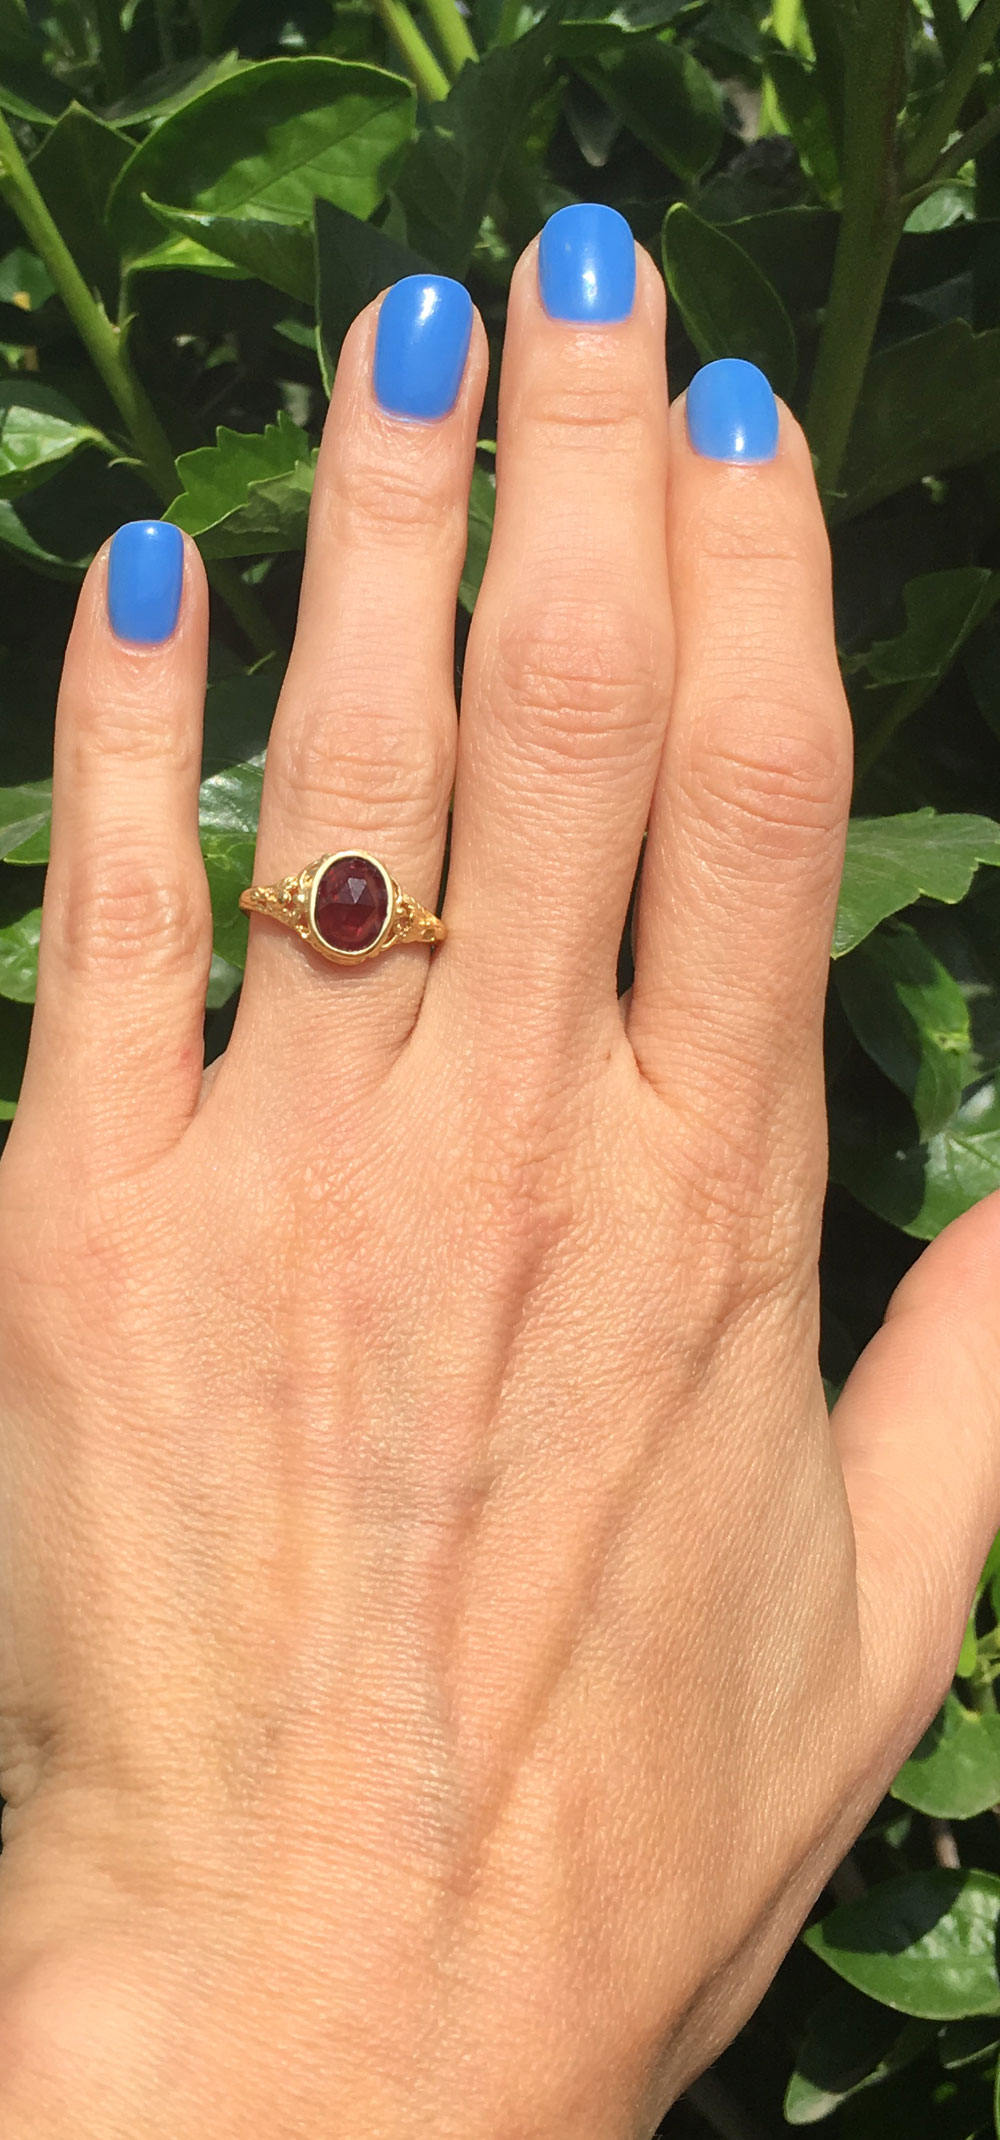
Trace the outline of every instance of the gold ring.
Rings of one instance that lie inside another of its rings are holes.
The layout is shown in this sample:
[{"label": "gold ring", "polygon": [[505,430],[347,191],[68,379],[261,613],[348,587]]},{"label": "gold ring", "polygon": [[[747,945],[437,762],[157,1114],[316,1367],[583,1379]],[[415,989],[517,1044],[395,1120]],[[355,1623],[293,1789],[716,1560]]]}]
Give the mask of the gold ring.
[{"label": "gold ring", "polygon": [[328,961],[354,966],[396,945],[408,943],[434,944],[445,939],[445,923],[400,888],[394,877],[374,856],[360,851],[343,851],[330,854],[271,885],[251,885],[239,893],[239,908],[266,915],[292,929]]}]

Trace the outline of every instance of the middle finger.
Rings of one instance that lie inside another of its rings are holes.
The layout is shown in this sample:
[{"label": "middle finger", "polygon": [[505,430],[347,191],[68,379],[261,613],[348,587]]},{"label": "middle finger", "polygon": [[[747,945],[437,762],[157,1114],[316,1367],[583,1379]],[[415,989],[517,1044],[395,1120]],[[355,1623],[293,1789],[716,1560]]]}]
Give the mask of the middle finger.
[{"label": "middle finger", "polygon": [[667,420],[663,280],[615,210],[583,204],[559,211],[520,261],[512,283],[501,384],[495,529],[466,657],[447,903],[448,953],[431,971],[429,991],[435,1001],[474,1002],[478,1031],[494,1023],[499,1042],[519,1006],[530,998],[536,1030],[548,1048],[553,1022],[614,1008],[616,958],[661,748],[671,677],[671,635],[665,539]]}]

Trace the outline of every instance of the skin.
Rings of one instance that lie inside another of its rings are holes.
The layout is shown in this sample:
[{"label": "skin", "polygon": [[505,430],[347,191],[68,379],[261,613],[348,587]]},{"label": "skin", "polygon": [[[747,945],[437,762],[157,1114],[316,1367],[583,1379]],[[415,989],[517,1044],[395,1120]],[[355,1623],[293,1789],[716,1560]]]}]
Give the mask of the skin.
[{"label": "skin", "polygon": [[[833,648],[827,547],[805,441],[786,409],[773,463],[738,467],[697,457],[663,377],[664,289],[644,253],[629,321],[579,329],[542,313],[532,246],[516,270],[504,361],[496,534],[468,648],[460,734],[452,694],[453,615],[487,346],[478,321],[456,411],[430,426],[381,415],[369,386],[376,305],[355,321],[339,368],[317,476],[298,632],[268,754],[255,878],[267,882],[328,850],[360,844],[433,905],[455,777],[447,940],[343,972],[256,916],[232,1044],[204,1075],[201,1030],[211,922],[195,827],[208,599],[190,544],[179,627],[160,649],[117,643],[105,619],[106,550],[88,573],[65,660],[36,1016],[23,1098],[0,1170],[0,1783],[7,1802],[0,1879],[0,2127],[6,2140],[361,2140],[619,2140],[645,2134],[752,2011],[820,1888],[941,1700],[1000,1505],[997,1301],[1000,1204],[981,1204],[920,1258],[829,1420],[817,1367],[817,1249],[825,1166],[821,1015],[850,784],[850,730]],[[632,1000],[616,1001],[615,956],[647,821]]]}]

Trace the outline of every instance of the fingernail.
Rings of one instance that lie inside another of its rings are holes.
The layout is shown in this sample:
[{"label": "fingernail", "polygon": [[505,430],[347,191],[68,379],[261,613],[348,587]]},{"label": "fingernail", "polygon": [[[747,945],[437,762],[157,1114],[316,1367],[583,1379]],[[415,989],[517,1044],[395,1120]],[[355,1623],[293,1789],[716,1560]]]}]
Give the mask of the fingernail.
[{"label": "fingernail", "polygon": [[544,309],[555,319],[600,324],[624,320],[632,311],[636,281],[635,245],[630,226],[618,211],[603,204],[582,203],[566,206],[551,216],[541,232],[538,255],[539,288]]},{"label": "fingernail", "polygon": [[779,432],[778,405],[765,374],[755,365],[742,359],[724,358],[709,363],[696,373],[686,392],[686,416],[688,436],[697,453],[718,460],[747,463],[772,460],[777,450]]},{"label": "fingernail", "polygon": [[471,336],[473,307],[464,285],[445,276],[417,275],[405,277],[386,292],[378,316],[374,362],[374,392],[384,411],[411,420],[436,420],[451,411],[459,392]]},{"label": "fingernail", "polygon": [[127,522],[116,531],[110,547],[107,586],[108,613],[112,629],[119,638],[142,644],[157,644],[169,637],[175,626],[179,610],[183,579],[184,547],[181,529],[168,521]]}]

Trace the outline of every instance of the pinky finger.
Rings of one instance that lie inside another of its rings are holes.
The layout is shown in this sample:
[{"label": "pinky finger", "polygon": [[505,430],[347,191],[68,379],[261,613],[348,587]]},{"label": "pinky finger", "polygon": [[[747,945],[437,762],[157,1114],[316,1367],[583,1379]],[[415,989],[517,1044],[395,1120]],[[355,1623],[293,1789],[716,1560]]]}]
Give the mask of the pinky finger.
[{"label": "pinky finger", "polygon": [[20,1109],[30,1113],[38,1104],[68,1129],[73,1148],[88,1140],[100,1150],[101,1169],[124,1172],[175,1140],[198,1102],[203,1064],[203,1016],[211,946],[210,900],[198,839],[197,812],[207,640],[207,591],[203,566],[194,545],[168,522],[128,522],[98,554],[84,582],[64,661],[55,730],[51,856],[43,901],[37,998]]}]

